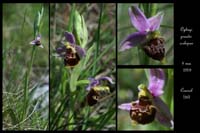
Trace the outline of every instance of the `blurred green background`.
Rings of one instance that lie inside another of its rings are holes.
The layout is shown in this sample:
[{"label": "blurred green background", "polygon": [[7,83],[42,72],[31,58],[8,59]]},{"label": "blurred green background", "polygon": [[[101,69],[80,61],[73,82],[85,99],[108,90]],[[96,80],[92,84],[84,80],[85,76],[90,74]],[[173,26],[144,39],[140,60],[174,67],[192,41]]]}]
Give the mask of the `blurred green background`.
[{"label": "blurred green background", "polygon": [[[129,103],[138,99],[138,85],[143,84],[147,85],[148,87],[148,80],[145,73],[144,69],[118,69],[118,105],[125,103]],[[119,109],[118,110],[117,120],[118,122],[118,130],[170,130],[170,129],[162,125],[156,121],[146,125],[139,125],[133,126],[130,116],[129,112]],[[164,69],[166,78],[165,83],[164,89],[164,93],[161,97],[168,106],[173,116],[174,108],[174,102],[173,98],[174,94],[174,85],[173,80],[174,82],[173,73],[173,69]]]},{"label": "blurred green background", "polygon": [[[38,105],[41,105],[43,101],[38,96],[36,100],[30,100],[29,107],[29,114],[30,116],[22,120],[23,104],[24,84],[25,74],[28,68],[31,58],[31,54],[33,46],[29,43],[36,38],[34,38],[34,31],[33,27],[35,18],[38,11],[44,6],[44,15],[42,19],[43,24],[41,28],[41,33],[42,37],[41,41],[44,47],[43,49],[38,47],[36,51],[35,59],[33,63],[32,71],[30,75],[30,80],[28,88],[29,89],[30,99],[35,94],[34,92],[40,85],[44,84],[48,84],[49,62],[49,27],[49,8],[48,4],[3,4],[3,67],[3,111],[2,109],[3,117],[3,130],[39,130],[46,129],[48,122],[48,116],[42,116],[48,112],[48,107],[41,109]],[[37,107],[34,111],[34,106],[35,108],[37,103]]]},{"label": "blurred green background", "polygon": [[[165,40],[165,48],[166,54],[165,56],[166,60],[164,64],[165,65],[173,65],[174,61],[174,28],[173,30],[174,22],[174,8],[173,3],[158,3],[158,7],[157,12],[163,12],[164,14],[163,20],[160,28],[161,36],[163,36]],[[118,15],[117,20],[118,22],[117,26],[118,44],[118,49],[121,42],[125,37],[132,33],[136,32],[136,29],[132,26],[129,15],[128,14],[128,8],[132,5],[130,4],[118,4],[118,8],[117,15]],[[139,65],[138,49],[139,48],[135,47],[128,50],[121,52],[118,51],[118,65]],[[149,65],[159,65],[162,64],[158,61],[149,58]],[[134,5],[138,5],[136,4],[131,4]]]}]

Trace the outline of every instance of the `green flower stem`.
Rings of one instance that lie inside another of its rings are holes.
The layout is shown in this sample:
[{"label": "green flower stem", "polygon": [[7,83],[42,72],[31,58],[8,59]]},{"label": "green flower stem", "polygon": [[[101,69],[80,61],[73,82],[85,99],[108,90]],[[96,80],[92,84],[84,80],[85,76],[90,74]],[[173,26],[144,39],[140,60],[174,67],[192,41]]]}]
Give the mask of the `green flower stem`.
[{"label": "green flower stem", "polygon": [[[97,41],[95,53],[95,57],[94,60],[96,60],[98,56],[99,51],[100,37],[101,22],[102,18],[103,10],[103,2],[100,6],[100,13],[98,25],[97,36]],[[92,76],[94,76],[96,71],[96,67],[97,63],[95,63],[93,67]]]},{"label": "green flower stem", "polygon": [[[33,46],[32,48],[31,59],[29,63],[29,64],[25,77],[24,95],[24,102],[23,109],[24,109],[22,113],[22,120],[24,120],[27,115],[29,108],[29,92],[28,88],[29,84],[30,75],[32,71],[32,67],[34,60],[34,59],[36,52],[36,46]],[[36,37],[39,33],[39,31],[41,27],[41,20],[43,15],[44,9],[42,6],[41,11],[39,11],[38,10],[37,15],[34,22],[34,40]]]},{"label": "green flower stem", "polygon": [[62,80],[62,84],[61,95],[63,95],[64,96],[66,92],[67,83],[69,78],[70,73],[69,75],[70,71],[70,69],[66,69],[65,67],[62,69],[63,73],[61,80]]},{"label": "green flower stem", "polygon": [[149,58],[140,47],[138,47],[138,51],[139,63],[141,65],[148,65],[149,63]]},{"label": "green flower stem", "polygon": [[36,46],[33,46],[32,50],[31,59],[28,69],[26,73],[25,81],[24,94],[24,110],[22,120],[26,117],[28,110],[29,97],[29,93],[28,88],[29,82],[30,74],[32,70],[32,66],[33,64],[34,58],[36,51]]},{"label": "green flower stem", "polygon": [[174,85],[173,76],[173,69],[169,69],[167,70],[168,76],[167,87],[165,91],[165,99],[168,106],[169,107],[171,107],[171,102],[173,98],[173,90],[174,88],[173,83]]}]

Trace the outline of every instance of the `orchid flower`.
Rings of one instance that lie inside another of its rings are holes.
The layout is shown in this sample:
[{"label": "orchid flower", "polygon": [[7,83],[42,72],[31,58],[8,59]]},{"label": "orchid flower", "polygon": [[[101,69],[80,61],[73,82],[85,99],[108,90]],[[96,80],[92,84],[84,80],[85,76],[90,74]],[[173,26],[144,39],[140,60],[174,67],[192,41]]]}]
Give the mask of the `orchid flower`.
[{"label": "orchid flower", "polygon": [[87,91],[89,91],[87,95],[87,99],[86,97],[88,105],[91,106],[95,105],[98,101],[107,95],[110,94],[110,88],[107,86],[103,85],[101,81],[105,80],[112,84],[114,84],[114,83],[110,77],[101,77],[97,79],[93,78],[89,78],[90,82],[89,84],[86,88]]},{"label": "orchid flower", "polygon": [[61,44],[61,46],[56,49],[56,51],[59,55],[59,56],[64,58],[64,65],[67,66],[73,67],[79,63],[80,59],[86,55],[86,53],[84,49],[77,45],[76,46],[75,38],[73,34],[69,32],[65,32],[64,34],[65,36],[66,42]]},{"label": "orchid flower", "polygon": [[165,78],[164,71],[161,69],[150,69],[149,84],[147,88],[144,84],[140,84],[138,87],[139,91],[138,96],[138,100],[135,101],[130,103],[125,103],[118,106],[118,108],[124,110],[129,111],[131,119],[135,122],[141,124],[147,124],[153,122],[155,118],[162,124],[168,127],[173,128],[174,126],[173,119],[168,106],[162,100],[159,96],[160,96],[164,93],[163,89],[165,82]]},{"label": "orchid flower", "polygon": [[140,46],[148,56],[156,60],[157,60],[161,61],[164,57],[165,53],[164,42],[164,40],[161,36],[160,38],[159,28],[163,18],[163,13],[160,12],[154,16],[150,17],[152,18],[147,18],[141,10],[136,6],[131,6],[133,7],[130,7],[128,12],[129,12],[130,19],[132,24],[138,31],[133,33],[129,35],[121,42],[120,47],[120,51],[124,51],[133,47]]},{"label": "orchid flower", "polygon": [[36,40],[31,41],[30,44],[41,47],[42,49],[43,47],[43,45],[41,43],[41,35],[37,35],[35,39]]}]

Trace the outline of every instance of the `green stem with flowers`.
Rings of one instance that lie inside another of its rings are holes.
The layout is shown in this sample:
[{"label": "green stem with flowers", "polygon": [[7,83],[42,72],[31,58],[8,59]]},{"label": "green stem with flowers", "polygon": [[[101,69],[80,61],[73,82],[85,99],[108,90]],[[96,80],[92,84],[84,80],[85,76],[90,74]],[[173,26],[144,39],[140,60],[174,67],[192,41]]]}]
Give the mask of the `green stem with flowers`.
[{"label": "green stem with flowers", "polygon": [[[28,68],[26,72],[25,79],[24,94],[24,99],[23,110],[24,108],[22,115],[22,119],[20,120],[24,120],[28,113],[29,108],[28,103],[29,105],[29,92],[28,88],[29,84],[30,76],[32,69],[32,67],[34,60],[36,52],[36,48],[37,50],[36,46],[33,46],[32,49],[31,55],[31,59],[29,63]],[[41,26],[41,19],[43,15],[44,10],[43,6],[40,12],[39,10],[38,13],[34,22],[34,38],[37,38],[35,37],[39,34],[39,30]]]}]

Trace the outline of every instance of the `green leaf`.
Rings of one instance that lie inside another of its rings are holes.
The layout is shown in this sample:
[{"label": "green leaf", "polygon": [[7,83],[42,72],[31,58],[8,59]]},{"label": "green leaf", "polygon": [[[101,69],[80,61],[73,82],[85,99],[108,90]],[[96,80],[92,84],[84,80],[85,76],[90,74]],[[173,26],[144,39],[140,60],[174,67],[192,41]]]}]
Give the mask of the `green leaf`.
[{"label": "green leaf", "polygon": [[75,11],[74,20],[74,29],[75,37],[77,42],[81,47],[85,48],[86,45],[88,40],[88,34],[87,27],[85,23],[84,17],[81,15],[80,15],[78,11]]},{"label": "green leaf", "polygon": [[12,111],[14,110],[10,108],[7,110],[9,114],[12,121],[13,126],[14,125],[18,124],[19,121],[18,120],[16,116],[14,111]]},{"label": "green leaf", "polygon": [[145,53],[139,46],[138,49],[138,53],[139,61],[140,65],[148,65],[149,63],[149,58]]},{"label": "green leaf", "polygon": [[148,80],[149,81],[150,74],[149,70],[151,69],[144,69],[146,77]]},{"label": "green leaf", "polygon": [[174,83],[173,79],[174,75],[173,72],[174,74],[173,69],[167,69],[167,84],[165,90],[164,97],[165,95],[166,104],[170,107],[171,106],[171,102],[173,98]]},{"label": "green leaf", "polygon": [[38,10],[34,23],[34,35],[36,36],[39,32],[41,25],[41,20],[43,16],[44,10],[43,6],[39,12]]},{"label": "green leaf", "polygon": [[150,3],[150,17],[154,16],[155,14],[156,16],[157,10],[157,4],[156,3],[152,3],[151,5]]},{"label": "green leaf", "polygon": [[[92,65],[89,65],[86,71],[84,71],[83,75],[86,75],[84,74],[89,73],[90,69],[95,65],[95,63],[101,60],[103,55],[105,55],[108,51],[109,49],[110,51],[111,46],[112,48],[115,43],[115,38],[104,50],[96,59],[97,60],[92,60],[94,61],[90,64]],[[93,46],[94,46],[94,45],[93,44]]]},{"label": "green leaf", "polygon": [[112,118],[114,114],[115,116],[116,110],[111,107],[113,106],[107,106],[110,107],[108,111],[105,113],[103,117],[98,117],[100,118],[99,121],[99,127],[98,125],[97,130],[101,130],[104,126],[105,128],[105,126]]},{"label": "green leaf", "polygon": [[81,59],[80,63],[76,66],[74,67],[70,80],[70,89],[73,93],[76,89],[76,87],[78,79],[80,75],[86,67],[86,65],[93,51],[94,45],[91,47],[90,48],[87,52],[86,57]]},{"label": "green leaf", "polygon": [[75,4],[72,4],[72,9],[70,13],[70,16],[68,25],[67,30],[68,32],[72,32],[73,30],[73,23],[75,11]]},{"label": "green leaf", "polygon": [[167,25],[162,25],[161,23],[160,27],[163,28],[168,28],[173,30],[175,28],[173,26]]},{"label": "green leaf", "polygon": [[77,86],[85,84],[89,84],[89,80],[80,80],[77,82]]},{"label": "green leaf", "polygon": [[138,7],[139,7],[142,12],[144,12],[144,8],[142,3],[139,3]]}]

